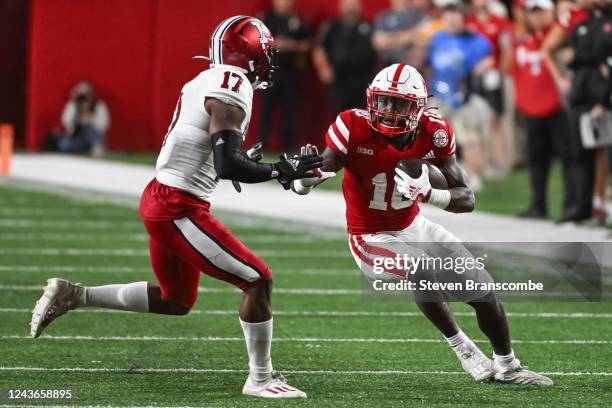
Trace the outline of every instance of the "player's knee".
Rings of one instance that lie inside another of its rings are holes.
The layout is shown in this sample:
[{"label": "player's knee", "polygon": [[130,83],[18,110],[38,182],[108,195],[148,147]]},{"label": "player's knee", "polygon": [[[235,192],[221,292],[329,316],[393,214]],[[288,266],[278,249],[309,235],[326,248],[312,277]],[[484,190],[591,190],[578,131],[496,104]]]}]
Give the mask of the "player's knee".
[{"label": "player's knee", "polygon": [[244,292],[246,296],[256,303],[265,304],[269,307],[271,302],[272,286],[272,278],[268,276],[252,283],[248,288],[244,289]]},{"label": "player's knee", "polygon": [[190,312],[191,308],[180,305],[178,305],[175,310],[175,315],[180,315],[178,316],[186,315]]},{"label": "player's knee", "polygon": [[186,300],[176,300],[170,299],[165,302],[165,308],[167,314],[180,316],[187,315],[190,311],[195,303],[195,299],[191,300],[192,299]]},{"label": "player's knee", "polygon": [[192,307],[187,307],[187,306],[171,302],[170,300],[165,302],[153,305],[150,305],[149,310],[150,313],[154,313],[168,315],[174,315],[179,316],[188,314]]},{"label": "player's knee", "polygon": [[256,281],[252,284],[251,288],[254,288],[254,291],[263,291],[270,292],[272,289],[272,278],[270,275],[269,277],[265,277],[260,279]]}]

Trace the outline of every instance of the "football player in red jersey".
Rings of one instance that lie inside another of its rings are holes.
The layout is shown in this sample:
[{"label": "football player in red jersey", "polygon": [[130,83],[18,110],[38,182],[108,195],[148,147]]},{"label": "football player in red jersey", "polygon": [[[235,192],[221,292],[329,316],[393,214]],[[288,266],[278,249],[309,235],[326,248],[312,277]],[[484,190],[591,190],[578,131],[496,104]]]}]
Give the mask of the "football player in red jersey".
[{"label": "football player in red jersey", "polygon": [[[464,172],[457,163],[455,156],[455,134],[445,118],[426,108],[428,94],[424,80],[415,68],[402,64],[394,64],[380,71],[367,89],[368,110],[354,109],[341,112],[327,131],[323,167],[319,177],[292,181],[292,190],[299,194],[306,194],[316,185],[344,167],[343,187],[351,252],[366,278],[375,258],[379,255],[393,257],[398,253],[388,250],[389,245],[407,252],[415,251],[415,243],[449,243],[467,252],[458,238],[443,227],[430,221],[419,213],[419,202],[428,203],[454,213],[473,211],[475,201]],[[466,301],[475,309],[480,329],[490,340],[495,355],[492,362],[460,329],[446,301],[437,300],[417,301],[418,306],[427,318],[439,329],[457,355],[464,369],[477,381],[492,379],[505,383],[551,385],[552,381],[547,377],[524,369],[512,351],[508,324],[504,310],[494,293],[486,291]],[[430,184],[427,165],[423,165],[421,176],[415,179],[396,167],[399,160],[411,158],[425,159],[441,169],[451,187],[447,190],[433,189]],[[384,249],[372,244],[387,244]]]}]

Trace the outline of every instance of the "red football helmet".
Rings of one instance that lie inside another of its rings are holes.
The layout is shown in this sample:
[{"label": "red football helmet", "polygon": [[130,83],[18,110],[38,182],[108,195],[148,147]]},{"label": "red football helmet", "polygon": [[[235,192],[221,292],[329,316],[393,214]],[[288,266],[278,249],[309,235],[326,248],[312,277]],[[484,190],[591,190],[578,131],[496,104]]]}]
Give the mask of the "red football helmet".
[{"label": "red football helmet", "polygon": [[210,40],[210,59],[212,64],[224,64],[237,66],[245,70],[247,77],[252,82],[255,89],[264,89],[273,85],[272,75],[277,67],[277,58],[278,50],[271,32],[260,20],[249,16],[233,16],[222,21],[216,28]]},{"label": "red football helmet", "polygon": [[385,137],[395,137],[415,130],[427,103],[428,95],[425,83],[421,75],[414,67],[403,64],[393,64],[380,71],[369,86],[366,92],[368,111],[368,124],[375,130]]}]

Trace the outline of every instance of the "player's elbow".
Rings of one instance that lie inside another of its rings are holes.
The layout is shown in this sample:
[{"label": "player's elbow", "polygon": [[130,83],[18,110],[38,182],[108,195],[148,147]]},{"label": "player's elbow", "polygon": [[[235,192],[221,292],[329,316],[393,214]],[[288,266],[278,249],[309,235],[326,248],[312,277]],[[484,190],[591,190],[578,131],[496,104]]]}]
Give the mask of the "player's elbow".
[{"label": "player's elbow", "polygon": [[473,211],[475,207],[475,197],[474,193],[470,190],[469,189],[466,193],[465,198],[463,201],[462,212],[468,213]]},{"label": "player's elbow", "polygon": [[475,207],[475,198],[474,193],[470,190],[466,188],[461,196],[457,200],[456,198],[446,210],[456,213],[468,213],[473,211]]}]

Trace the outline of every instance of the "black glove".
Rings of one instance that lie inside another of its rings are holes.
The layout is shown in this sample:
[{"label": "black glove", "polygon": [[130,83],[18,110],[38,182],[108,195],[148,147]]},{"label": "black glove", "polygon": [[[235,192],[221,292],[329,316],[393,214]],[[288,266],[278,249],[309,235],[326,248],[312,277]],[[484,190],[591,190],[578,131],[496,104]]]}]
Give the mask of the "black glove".
[{"label": "black glove", "polygon": [[317,154],[304,154],[296,155],[290,158],[284,153],[280,155],[280,161],[274,164],[274,168],[278,173],[277,179],[286,191],[290,189],[290,185],[292,180],[308,177],[315,177],[315,173],[312,170],[323,167],[323,157]]}]

